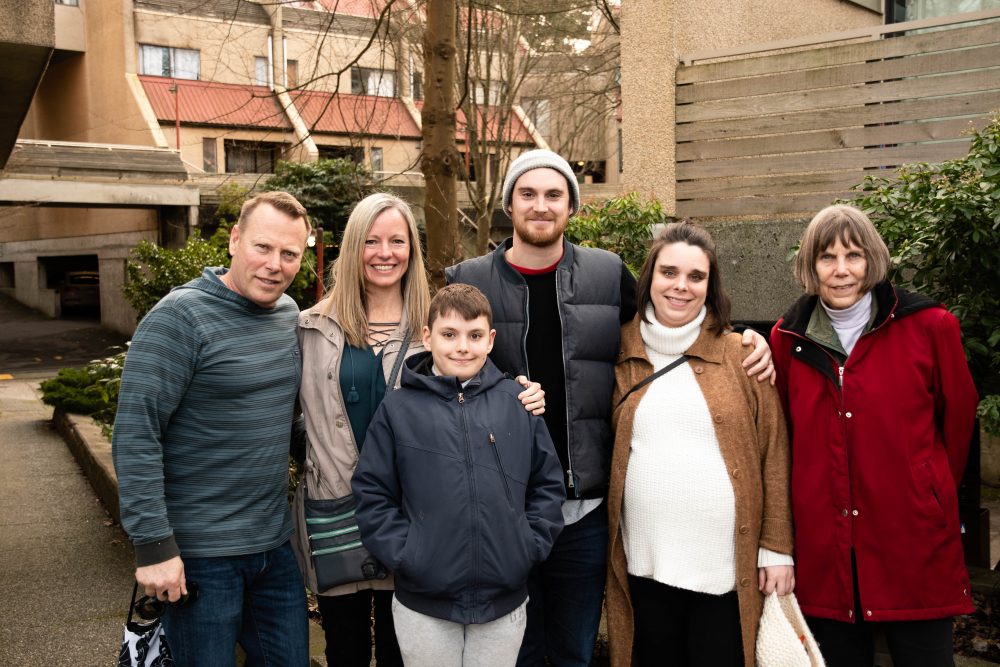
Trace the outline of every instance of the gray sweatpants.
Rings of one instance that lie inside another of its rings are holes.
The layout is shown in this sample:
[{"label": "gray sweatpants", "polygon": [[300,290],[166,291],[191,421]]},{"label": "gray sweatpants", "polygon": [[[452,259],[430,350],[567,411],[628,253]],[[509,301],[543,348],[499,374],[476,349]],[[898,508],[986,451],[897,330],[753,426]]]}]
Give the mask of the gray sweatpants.
[{"label": "gray sweatpants", "polygon": [[507,615],[483,624],[462,624],[436,618],[414,611],[399,602],[394,595],[392,602],[392,608],[396,634],[405,667],[511,667],[515,665],[526,625],[526,602]]}]

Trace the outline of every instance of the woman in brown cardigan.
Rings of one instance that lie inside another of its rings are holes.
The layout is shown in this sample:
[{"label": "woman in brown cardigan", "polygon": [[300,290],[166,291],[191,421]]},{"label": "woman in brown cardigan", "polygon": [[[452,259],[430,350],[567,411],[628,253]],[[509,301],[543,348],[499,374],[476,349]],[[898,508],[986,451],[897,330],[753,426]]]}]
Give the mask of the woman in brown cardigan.
[{"label": "woman in brown cardigan", "polygon": [[[788,594],[794,588],[787,432],[777,393],[772,386],[747,377],[741,364],[746,356],[739,336],[728,332],[730,303],[720,281],[714,243],[704,228],[687,222],[669,224],[653,245],[638,283],[638,315],[624,327],[616,375],[614,422],[615,440],[608,502],[610,546],[607,598],[609,635],[612,666],[673,664],[753,667],[756,634],[764,593]],[[636,384],[679,359],[678,366],[629,394]]]}]

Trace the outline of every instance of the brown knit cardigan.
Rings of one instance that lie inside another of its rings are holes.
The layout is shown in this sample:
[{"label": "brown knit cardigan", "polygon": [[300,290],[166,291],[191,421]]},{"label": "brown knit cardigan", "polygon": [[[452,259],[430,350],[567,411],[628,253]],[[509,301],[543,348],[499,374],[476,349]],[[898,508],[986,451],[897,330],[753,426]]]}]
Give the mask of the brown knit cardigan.
[{"label": "brown knit cardigan", "polygon": [[[698,338],[686,353],[716,426],[716,437],[733,486],[736,501],[735,570],[746,667],[755,665],[755,641],[763,599],[758,589],[758,546],[786,554],[792,553],[793,540],[789,494],[790,463],[787,431],[777,391],[770,384],[748,377],[741,365],[749,350],[742,346],[739,334],[716,335],[710,332],[711,318],[707,316]],[[632,664],[633,618],[627,578],[627,567],[620,527],[622,503],[636,409],[649,385],[633,393],[613,414],[615,436],[608,501],[609,523],[609,558],[606,600],[611,667],[625,667]],[[622,328],[621,349],[616,367],[616,382],[613,405],[633,386],[653,372],[640,332],[640,314]],[[669,375],[655,382],[670,382]]]}]

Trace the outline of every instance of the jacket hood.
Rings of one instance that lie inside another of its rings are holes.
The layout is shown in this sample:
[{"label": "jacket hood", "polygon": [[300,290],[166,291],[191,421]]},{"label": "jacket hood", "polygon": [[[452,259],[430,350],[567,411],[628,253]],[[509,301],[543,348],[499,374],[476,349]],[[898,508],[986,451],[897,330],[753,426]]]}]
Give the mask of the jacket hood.
[{"label": "jacket hood", "polygon": [[464,388],[455,376],[439,376],[433,374],[432,365],[432,354],[428,350],[411,356],[405,360],[402,370],[401,386],[418,389],[431,392],[445,399],[449,400],[457,396],[460,392],[473,395],[483,392],[496,385],[506,378],[488,357],[481,371],[468,382]]},{"label": "jacket hood", "polygon": [[[943,305],[924,295],[894,287],[889,281],[881,281],[871,290],[877,309],[876,316],[872,326],[873,330],[878,328],[890,318],[898,319],[931,307],[944,307]],[[781,329],[804,335],[810,318],[819,301],[818,295],[804,295],[797,300],[782,317],[779,324]]]}]

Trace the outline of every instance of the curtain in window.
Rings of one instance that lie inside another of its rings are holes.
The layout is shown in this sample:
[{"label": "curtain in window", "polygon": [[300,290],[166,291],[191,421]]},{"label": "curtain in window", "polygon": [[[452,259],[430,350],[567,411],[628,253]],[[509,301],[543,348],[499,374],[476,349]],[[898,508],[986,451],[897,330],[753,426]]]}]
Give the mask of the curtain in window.
[{"label": "curtain in window", "polygon": [[976,12],[986,10],[1000,8],[1000,0],[906,0],[905,21],[915,20],[945,16],[962,13]]},{"label": "curtain in window", "polygon": [[163,47],[147,45],[140,46],[140,72],[144,74],[158,76],[170,76],[170,59],[168,49]]},{"label": "curtain in window", "polygon": [[199,78],[200,62],[200,55],[198,51],[185,49],[170,49],[173,60],[172,66],[173,74],[176,78],[197,80]]}]

